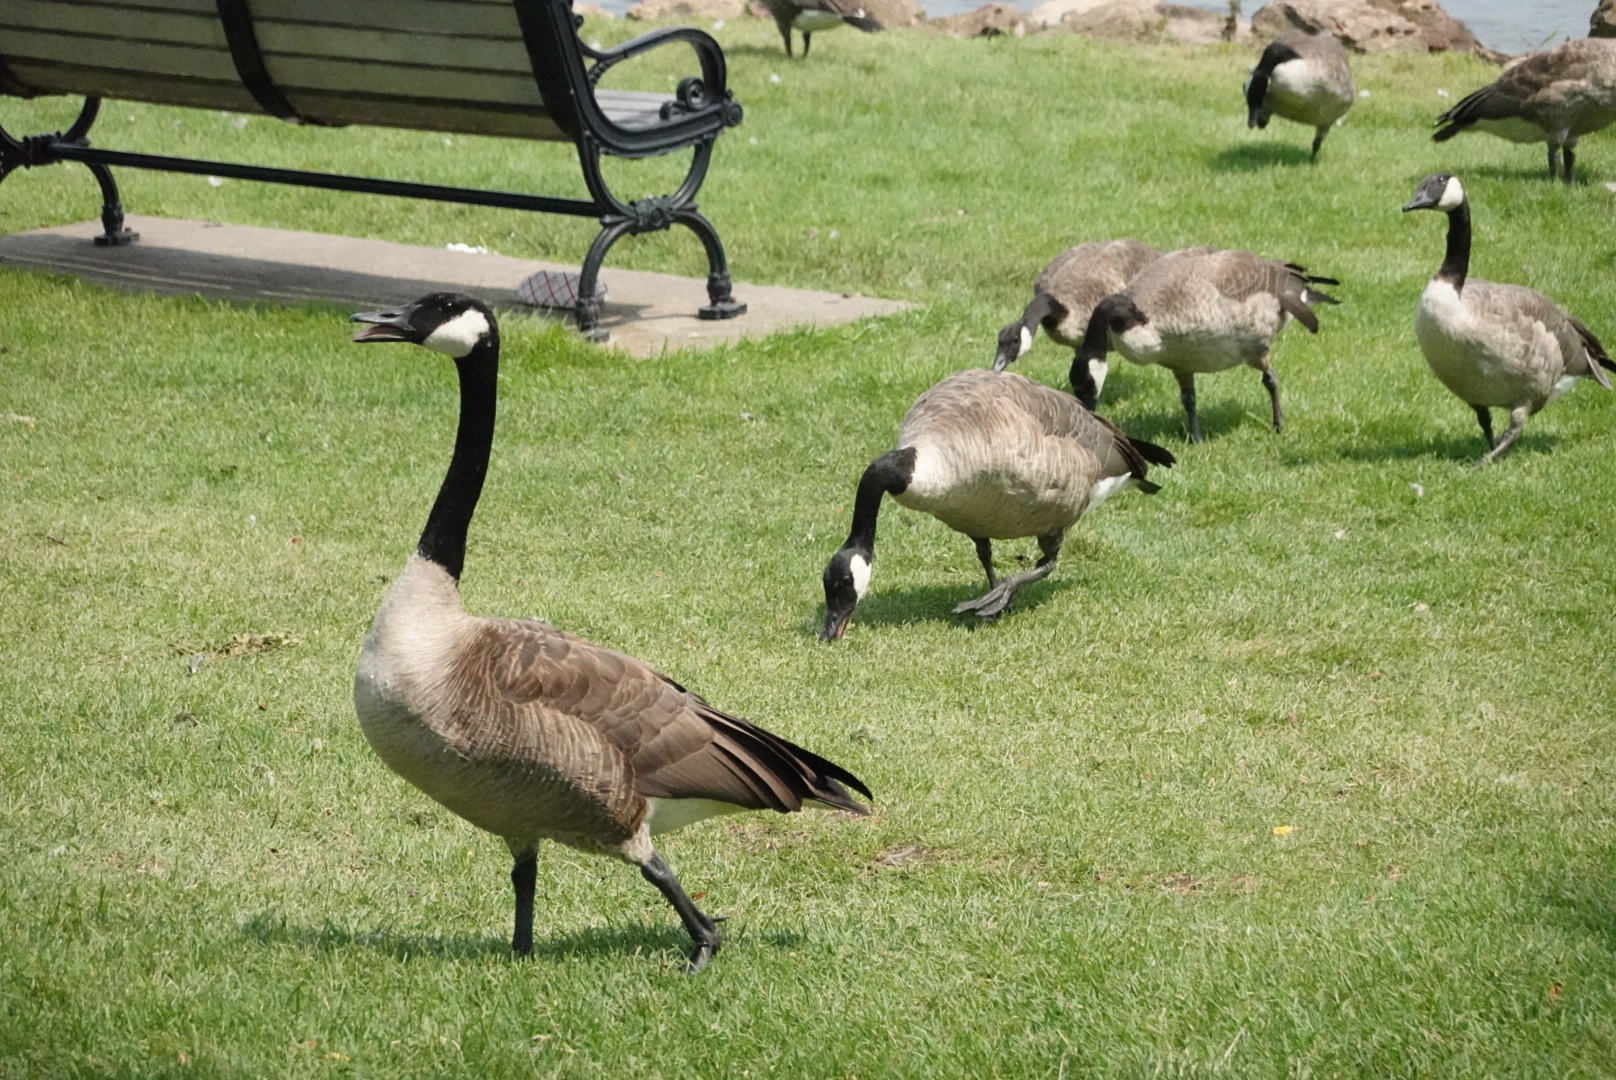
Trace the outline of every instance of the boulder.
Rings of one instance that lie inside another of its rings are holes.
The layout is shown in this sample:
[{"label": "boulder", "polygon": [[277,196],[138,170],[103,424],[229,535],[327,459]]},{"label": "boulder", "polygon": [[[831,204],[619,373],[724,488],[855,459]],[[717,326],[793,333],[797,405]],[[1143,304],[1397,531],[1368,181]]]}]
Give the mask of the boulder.
[{"label": "boulder", "polygon": [[1249,40],[1251,35],[1250,25],[1237,20],[1231,29],[1227,16],[1208,9],[1161,2],[1157,7],[1166,20],[1163,30],[1167,38],[1185,44],[1206,44],[1229,40],[1240,42]]},{"label": "boulder", "polygon": [[1349,49],[1361,53],[1377,51],[1454,51],[1470,53],[1500,63],[1504,56],[1482,45],[1458,20],[1452,18],[1433,0],[1276,0],[1257,11],[1252,18],[1253,33],[1261,39],[1270,39],[1289,29],[1298,28],[1314,33],[1328,31],[1338,37]]},{"label": "boulder", "polygon": [[573,10],[575,14],[591,18],[615,19],[615,15],[598,4],[586,2],[581,2],[573,4]]},{"label": "boulder", "polygon": [[1102,40],[1132,42],[1156,42],[1165,39],[1168,19],[1157,0],[1108,0],[1085,10],[1068,11],[1061,19],[1061,26],[1069,31],[1088,37]]},{"label": "boulder", "polygon": [[745,0],[641,0],[625,12],[625,18],[646,21],[679,18],[684,19],[703,18],[733,18],[742,16],[746,5]]},{"label": "boulder", "polygon": [[1589,37],[1616,37],[1616,0],[1601,0],[1590,19]]},{"label": "boulder", "polygon": [[1086,12],[1105,4],[1109,0],[1045,0],[1024,15],[1029,30],[1041,30],[1059,27],[1066,15]]},{"label": "boulder", "polygon": [[866,12],[886,29],[918,26],[927,22],[926,12],[916,0],[861,0]]},{"label": "boulder", "polygon": [[1018,8],[1006,3],[990,3],[971,12],[932,21],[930,25],[944,34],[961,39],[984,37],[1009,36],[1020,37],[1026,34],[1026,19]]},{"label": "boulder", "polygon": [[1420,36],[1426,50],[1432,52],[1449,51],[1472,54],[1500,64],[1505,59],[1504,55],[1481,44],[1463,23],[1451,16],[1434,0],[1369,0],[1375,7],[1402,16],[1420,29]]},{"label": "boulder", "polygon": [[1419,27],[1403,16],[1378,8],[1367,0],[1278,0],[1259,9],[1252,17],[1253,33],[1265,41],[1295,27],[1311,33],[1331,32],[1348,48],[1356,52],[1424,50],[1423,39]]}]

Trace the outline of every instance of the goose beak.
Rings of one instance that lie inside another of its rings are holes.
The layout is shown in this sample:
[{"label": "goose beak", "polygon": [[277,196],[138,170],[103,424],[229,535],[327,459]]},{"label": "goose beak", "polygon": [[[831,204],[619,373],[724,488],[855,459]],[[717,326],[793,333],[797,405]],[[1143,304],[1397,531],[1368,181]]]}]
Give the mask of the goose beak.
[{"label": "goose beak", "polygon": [[418,342],[420,338],[419,332],[411,325],[410,318],[417,306],[412,304],[384,311],[356,313],[350,317],[350,322],[369,324],[367,328],[354,336],[353,342]]},{"label": "goose beak", "polygon": [[1421,209],[1436,208],[1439,201],[1424,191],[1420,191],[1402,208],[1403,212]]},{"label": "goose beak", "polygon": [[852,614],[851,610],[839,615],[827,611],[825,626],[820,636],[820,640],[828,642],[839,640],[843,635]]}]

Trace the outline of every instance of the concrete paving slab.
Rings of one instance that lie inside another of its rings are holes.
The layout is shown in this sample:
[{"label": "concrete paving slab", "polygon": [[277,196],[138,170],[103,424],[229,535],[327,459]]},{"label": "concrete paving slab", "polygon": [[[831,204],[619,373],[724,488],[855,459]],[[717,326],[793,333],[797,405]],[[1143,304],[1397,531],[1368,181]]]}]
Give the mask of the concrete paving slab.
[{"label": "concrete paving slab", "polygon": [[[577,272],[577,268],[492,254],[468,253],[352,237],[187,220],[130,215],[125,225],[141,234],[136,244],[117,248],[95,246],[91,238],[102,231],[99,222],[91,221],[0,236],[0,265],[72,275],[112,287],[169,294],[290,303],[325,301],[356,308],[386,306],[439,290],[470,292],[497,306],[561,319],[562,314],[521,304],[514,291],[519,281],[540,270]],[[758,337],[787,328],[826,326],[908,310],[913,304],[854,295],[736,283],[733,295],[748,305],[748,313],[733,320],[705,321],[695,311],[707,301],[704,280],[607,267],[600,274],[610,293],[601,319],[614,347],[640,357]]]}]

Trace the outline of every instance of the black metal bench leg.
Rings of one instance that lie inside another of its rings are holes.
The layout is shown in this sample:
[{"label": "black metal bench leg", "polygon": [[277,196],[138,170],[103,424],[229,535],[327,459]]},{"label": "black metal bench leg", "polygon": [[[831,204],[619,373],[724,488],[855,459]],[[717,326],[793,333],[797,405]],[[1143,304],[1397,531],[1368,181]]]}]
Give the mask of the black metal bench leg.
[{"label": "black metal bench leg", "polygon": [[600,306],[596,298],[598,274],[608,251],[621,237],[630,233],[633,227],[631,222],[618,220],[606,223],[592,243],[581,268],[578,284],[578,297],[575,309],[578,332],[588,339],[603,343],[609,340],[609,333],[599,327]]},{"label": "black metal bench leg", "polygon": [[96,246],[126,246],[138,239],[139,234],[124,228],[124,213],[117,184],[109,168],[101,164],[87,164],[99,185],[103,199],[101,217],[104,233],[93,238]]},{"label": "black metal bench leg", "polygon": [[747,312],[747,305],[734,299],[723,245],[715,229],[710,222],[692,206],[675,211],[674,220],[691,229],[702,240],[709,262],[709,277],[707,285],[710,304],[699,309],[699,317],[706,320],[723,320],[737,317]]}]

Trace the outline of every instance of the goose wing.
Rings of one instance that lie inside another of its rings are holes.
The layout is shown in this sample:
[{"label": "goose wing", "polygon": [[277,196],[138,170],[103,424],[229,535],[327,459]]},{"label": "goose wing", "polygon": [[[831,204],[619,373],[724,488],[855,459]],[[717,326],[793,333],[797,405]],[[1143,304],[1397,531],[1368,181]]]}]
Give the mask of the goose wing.
[{"label": "goose wing", "polygon": [[1611,386],[1599,362],[1602,357],[1609,363],[1602,346],[1589,330],[1546,295],[1524,286],[1471,279],[1464,290],[1464,301],[1476,323],[1489,328],[1498,336],[1497,354],[1523,358],[1524,363],[1541,367],[1548,354],[1540,350],[1544,333],[1553,338],[1557,349],[1559,370],[1546,370],[1543,374],[1552,379],[1567,375],[1591,377],[1607,388]]},{"label": "goose wing", "polygon": [[1145,482],[1150,462],[1170,467],[1175,460],[1168,450],[1147,442],[1132,440],[1119,428],[1108,420],[1089,411],[1073,395],[1060,392],[1014,373],[986,374],[991,378],[1002,381],[1001,392],[1018,409],[1036,419],[1047,437],[1069,441],[1081,447],[1099,463],[1098,479],[1131,475]]},{"label": "goose wing", "polygon": [[1505,71],[1496,81],[1471,93],[1437,119],[1436,125],[1443,128],[1432,137],[1442,142],[1479,121],[1520,117],[1541,125],[1554,123],[1557,115],[1567,108],[1575,109],[1591,96],[1601,100],[1588,103],[1602,106],[1607,112],[1612,106],[1612,95],[1616,90],[1616,40],[1587,38],[1570,41],[1556,48],[1528,57]]},{"label": "goose wing", "polygon": [[728,715],[641,661],[536,622],[492,619],[480,653],[486,657],[491,711],[509,714],[508,728],[525,741],[539,743],[536,754],[569,778],[608,780],[621,769],[630,781],[617,786],[645,797],[715,800],[750,809],[799,810],[806,799],[861,813],[866,810],[849,795],[848,787],[869,797],[869,791],[853,774],[741,718]]},{"label": "goose wing", "polygon": [[1224,297],[1242,302],[1257,294],[1269,294],[1277,299],[1282,309],[1315,334],[1319,328],[1318,319],[1309,306],[1311,300],[1335,302],[1333,298],[1308,287],[1314,283],[1335,283],[1334,280],[1307,275],[1305,267],[1261,257],[1247,251],[1225,250],[1206,256],[1207,279]]},{"label": "goose wing", "polygon": [[1042,271],[1035,283],[1034,291],[1048,294],[1085,323],[1095,306],[1105,297],[1121,291],[1146,266],[1162,255],[1160,251],[1135,239],[1125,238],[1120,240],[1089,242],[1067,249]]}]

